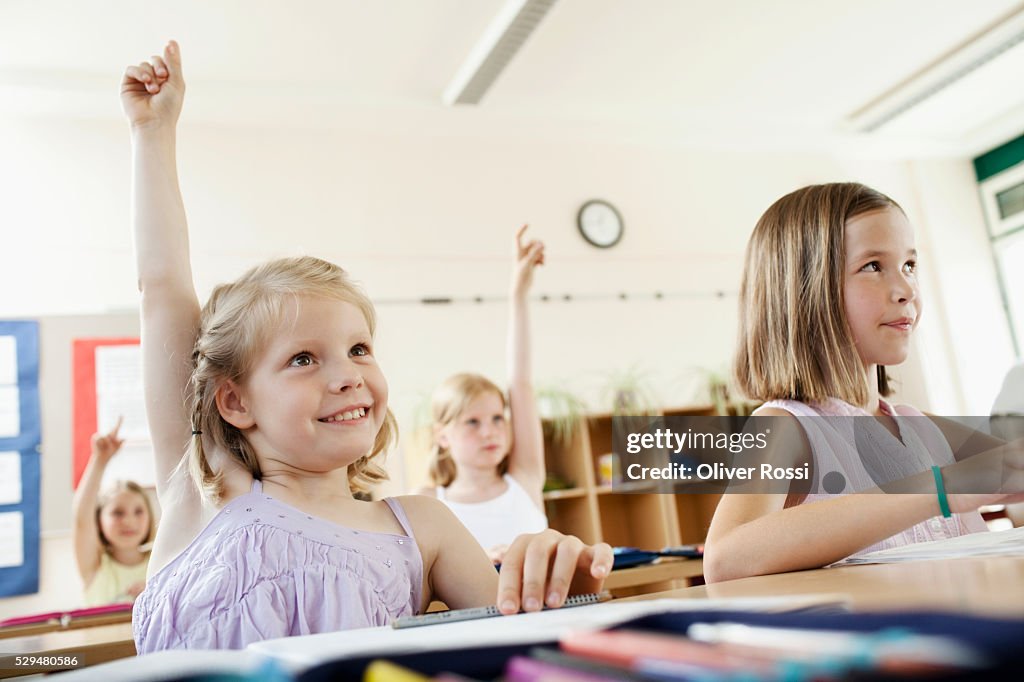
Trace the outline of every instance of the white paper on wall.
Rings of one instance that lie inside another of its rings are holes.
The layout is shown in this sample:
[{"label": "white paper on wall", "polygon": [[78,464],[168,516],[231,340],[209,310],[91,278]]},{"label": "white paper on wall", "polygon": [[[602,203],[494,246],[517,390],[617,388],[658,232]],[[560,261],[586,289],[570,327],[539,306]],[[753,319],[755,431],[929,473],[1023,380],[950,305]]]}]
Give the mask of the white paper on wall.
[{"label": "white paper on wall", "polygon": [[0,452],[0,505],[10,505],[20,503],[22,498],[21,469],[21,454],[15,451]]},{"label": "white paper on wall", "polygon": [[19,512],[0,513],[0,568],[20,566],[24,563],[23,544],[23,514]]},{"label": "white paper on wall", "polygon": [[20,432],[20,405],[19,401],[20,395],[18,385],[0,385],[0,438],[10,438],[18,436]]},{"label": "white paper on wall", "polygon": [[141,346],[137,345],[117,345],[113,346],[98,346],[95,352],[97,412],[97,424],[99,433],[105,433],[114,427],[121,416],[124,420],[118,435],[127,440],[150,441],[145,412],[142,376]]},{"label": "white paper on wall", "polygon": [[96,371],[96,402],[98,433],[107,434],[123,416],[123,422],[118,434],[125,442],[120,452],[110,461],[104,474],[103,485],[107,485],[116,480],[131,480],[143,486],[155,486],[155,474],[151,443],[146,419],[142,378],[142,358],[140,345],[98,346],[95,351]]},{"label": "white paper on wall", "polygon": [[0,336],[0,386],[17,384],[18,371],[16,345],[16,337],[9,335]]}]

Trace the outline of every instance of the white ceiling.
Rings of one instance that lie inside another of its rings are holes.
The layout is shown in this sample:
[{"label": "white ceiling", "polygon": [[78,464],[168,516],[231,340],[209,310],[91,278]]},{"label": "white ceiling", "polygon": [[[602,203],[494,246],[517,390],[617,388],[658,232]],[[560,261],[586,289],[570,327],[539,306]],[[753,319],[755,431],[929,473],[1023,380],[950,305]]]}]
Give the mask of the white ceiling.
[{"label": "white ceiling", "polygon": [[118,118],[117,81],[126,63],[149,57],[170,36],[181,42],[189,94],[187,120],[256,125],[319,127],[370,126],[439,133],[502,129],[512,134],[586,135],[676,145],[745,146],[839,146],[851,152],[973,154],[1024,132],[1024,74],[1013,69],[986,87],[1017,94],[1007,100],[973,93],[968,107],[933,104],[926,121],[865,135],[850,133],[850,115],[993,22],[1024,6],[1019,0],[769,0],[559,0],[478,107],[446,108],[440,94],[505,0],[177,0],[0,0],[0,116],[50,116]]}]

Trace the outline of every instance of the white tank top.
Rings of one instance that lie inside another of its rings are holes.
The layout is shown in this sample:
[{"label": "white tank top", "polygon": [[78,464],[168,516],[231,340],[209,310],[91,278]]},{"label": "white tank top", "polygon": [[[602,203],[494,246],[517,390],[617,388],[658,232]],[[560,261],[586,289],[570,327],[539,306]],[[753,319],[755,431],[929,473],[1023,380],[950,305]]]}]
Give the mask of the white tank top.
[{"label": "white tank top", "polygon": [[447,500],[445,488],[439,486],[435,489],[437,498],[447,505],[477,540],[483,548],[488,549],[498,545],[509,545],[518,536],[522,534],[540,532],[548,527],[546,515],[539,509],[522,486],[510,474],[504,474],[503,479],[507,485],[507,490],[493,499],[477,503],[461,503]]}]

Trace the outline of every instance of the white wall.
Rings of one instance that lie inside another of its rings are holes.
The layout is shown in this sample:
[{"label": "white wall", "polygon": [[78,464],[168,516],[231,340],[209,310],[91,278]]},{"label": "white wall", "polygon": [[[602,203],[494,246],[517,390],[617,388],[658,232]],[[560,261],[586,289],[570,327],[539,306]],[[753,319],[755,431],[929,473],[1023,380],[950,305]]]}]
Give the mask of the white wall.
[{"label": "white wall", "polygon": [[[826,154],[725,152],[538,137],[406,127],[397,132],[238,129],[190,122],[184,119],[179,144],[183,190],[191,224],[196,277],[202,296],[215,284],[268,257],[307,252],[333,260],[352,271],[379,304],[378,354],[391,386],[391,405],[408,433],[416,407],[439,380],[457,370],[476,370],[502,381],[505,310],[501,303],[425,306],[409,302],[424,296],[503,296],[510,269],[510,241],[515,226],[527,221],[548,244],[548,263],[534,285],[536,293],[598,297],[587,301],[537,303],[533,308],[536,382],[565,385],[583,395],[594,409],[604,409],[600,390],[612,370],[645,369],[665,405],[696,402],[695,368],[727,369],[735,336],[735,299],[745,242],[758,216],[777,196],[808,183],[852,179],[873,183],[905,205],[936,263],[954,262],[971,274],[928,299],[935,323],[926,331],[938,340],[920,343],[916,359],[903,371],[905,397],[926,408],[985,411],[984,397],[999,381],[985,373],[1008,352],[1004,332],[996,333],[991,263],[983,252],[984,237],[966,161],[909,164],[834,158]],[[0,317],[131,311],[137,305],[128,224],[129,156],[127,130],[118,122],[0,120],[0,222],[4,234],[0,260]],[[580,203],[595,196],[613,201],[626,218],[626,237],[614,250],[598,251],[582,242],[573,222]],[[45,473],[70,468],[70,420],[47,416],[70,413],[69,391],[44,394],[44,441],[69,445],[46,451]],[[44,475],[43,530],[54,534],[70,527],[67,477]],[[68,574],[71,566],[47,559],[60,553],[44,539],[44,590]],[[16,600],[20,613],[67,605],[61,594]],[[400,452],[393,456],[394,492],[414,485],[419,472],[403,472]],[[666,292],[665,300],[612,298],[616,293],[648,294]],[[973,332],[966,331],[962,320],[979,317]],[[0,599],[0,617],[12,610]]]}]

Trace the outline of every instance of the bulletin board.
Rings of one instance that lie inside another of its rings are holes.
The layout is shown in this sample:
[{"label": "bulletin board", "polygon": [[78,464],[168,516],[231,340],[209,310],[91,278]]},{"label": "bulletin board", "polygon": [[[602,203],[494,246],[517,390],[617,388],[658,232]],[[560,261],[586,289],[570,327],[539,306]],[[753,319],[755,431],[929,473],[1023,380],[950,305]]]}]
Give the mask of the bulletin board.
[{"label": "bulletin board", "polygon": [[131,480],[146,488],[155,485],[155,477],[151,443],[144,405],[141,352],[138,338],[75,338],[73,342],[73,487],[77,487],[91,454],[91,439],[94,433],[107,433],[122,417],[123,423],[118,435],[125,441],[121,451],[108,463],[102,486],[116,480]]},{"label": "bulletin board", "polygon": [[0,321],[0,597],[36,593],[39,588],[40,480],[40,451],[41,435],[39,389],[39,327],[36,321]]}]

